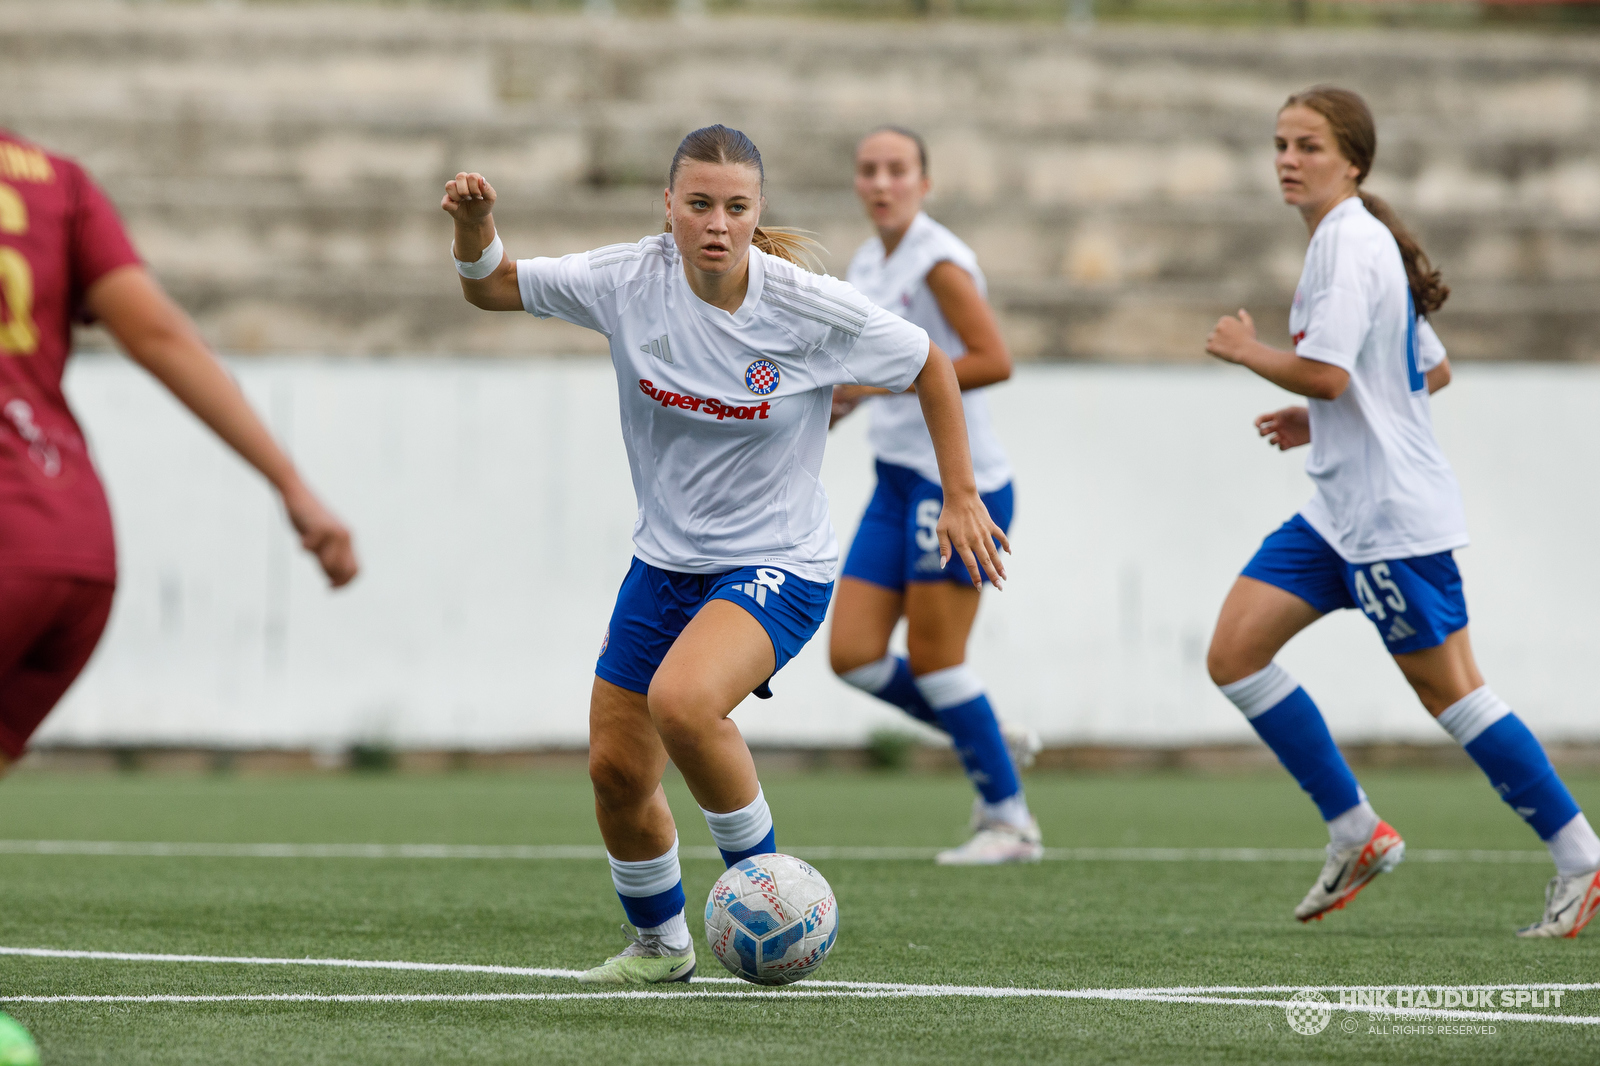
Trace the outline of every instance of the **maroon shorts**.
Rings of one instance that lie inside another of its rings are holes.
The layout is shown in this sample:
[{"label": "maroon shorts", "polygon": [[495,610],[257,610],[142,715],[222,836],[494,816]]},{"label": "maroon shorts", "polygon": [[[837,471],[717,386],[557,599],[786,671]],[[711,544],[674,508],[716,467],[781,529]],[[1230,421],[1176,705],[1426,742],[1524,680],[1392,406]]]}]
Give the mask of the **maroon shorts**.
[{"label": "maroon shorts", "polygon": [[31,735],[71,685],[89,659],[107,623],[115,586],[106,582],[60,576],[0,573],[0,751],[12,762],[20,757]]}]

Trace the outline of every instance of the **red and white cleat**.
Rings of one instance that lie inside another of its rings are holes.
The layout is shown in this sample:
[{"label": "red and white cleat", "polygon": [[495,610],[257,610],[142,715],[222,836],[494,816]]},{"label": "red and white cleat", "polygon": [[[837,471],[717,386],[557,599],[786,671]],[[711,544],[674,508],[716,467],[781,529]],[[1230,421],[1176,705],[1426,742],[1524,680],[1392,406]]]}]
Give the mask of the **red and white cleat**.
[{"label": "red and white cleat", "polygon": [[1367,843],[1336,851],[1328,845],[1328,859],[1319,877],[1294,912],[1295,917],[1302,922],[1321,919],[1327,911],[1341,909],[1378,874],[1391,871],[1403,860],[1405,846],[1403,839],[1388,823],[1380,821]]},{"label": "red and white cleat", "polygon": [[1517,936],[1525,938],[1575,938],[1600,908],[1600,869],[1569,876],[1552,878],[1546,889],[1546,906],[1542,919],[1517,931]]}]

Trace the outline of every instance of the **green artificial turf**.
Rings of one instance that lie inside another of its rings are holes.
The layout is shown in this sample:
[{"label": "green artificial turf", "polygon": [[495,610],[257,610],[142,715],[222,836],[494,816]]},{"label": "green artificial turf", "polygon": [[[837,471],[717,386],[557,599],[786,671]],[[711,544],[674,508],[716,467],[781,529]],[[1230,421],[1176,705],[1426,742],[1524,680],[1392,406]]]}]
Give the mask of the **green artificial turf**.
[{"label": "green artificial turf", "polygon": [[[1303,1037],[1274,1008],[1014,998],[748,998],[419,1003],[14,1004],[6,1009],[37,1034],[47,1063],[723,1063],[733,1059],[816,1063],[1201,1062],[1568,1062],[1600,1055],[1600,1027],[1500,1021],[1491,1035],[1373,1034],[1367,1020]],[[1473,984],[1595,980],[1600,971],[1600,928],[1573,942],[1520,942],[1510,932],[1539,914],[1547,865],[1408,862],[1327,921],[1301,927],[1289,914],[1317,871],[1316,862],[1053,861],[1030,867],[950,870],[922,861],[835,859],[818,863],[840,898],[841,934],[823,979],[1059,989],[1192,985]],[[0,945],[130,952],[462,962],[575,969],[594,964],[621,947],[620,911],[601,860],[145,858],[0,854]],[[314,843],[598,844],[586,782],[578,774],[250,778],[18,774],[0,785],[0,839]],[[1315,811],[1286,776],[1037,776],[1028,778],[1028,794],[1052,847],[1318,847],[1323,835]],[[0,995],[578,992],[570,979],[253,965],[0,957]],[[766,775],[782,845],[943,845],[960,841],[970,792],[955,776]],[[1364,774],[1373,801],[1417,849],[1538,849],[1538,842],[1475,774]],[[686,846],[710,841],[680,782],[667,783]],[[683,866],[695,936],[698,905],[721,866],[698,858]],[[1600,1016],[1600,993],[1568,993],[1559,1013]],[[1600,777],[1571,779],[1579,801],[1600,802]],[[702,948],[701,975],[724,976]]]}]

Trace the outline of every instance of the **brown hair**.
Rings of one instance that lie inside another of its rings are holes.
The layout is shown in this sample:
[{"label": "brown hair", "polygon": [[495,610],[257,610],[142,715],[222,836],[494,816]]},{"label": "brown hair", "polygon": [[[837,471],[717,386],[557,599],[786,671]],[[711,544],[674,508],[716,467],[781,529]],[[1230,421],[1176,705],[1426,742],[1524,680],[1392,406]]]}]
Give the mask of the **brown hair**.
[{"label": "brown hair", "polygon": [[911,140],[917,148],[920,168],[923,177],[929,177],[929,156],[925,141],[919,134],[908,128],[893,124],[884,124],[875,128],[863,137],[862,141],[879,133],[887,132],[896,134]]},{"label": "brown hair", "polygon": [[[691,131],[682,141],[673,156],[668,175],[668,189],[672,188],[681,165],[687,161],[724,165],[744,165],[756,169],[763,189],[765,177],[761,155],[752,141],[740,131],[718,124]],[[808,232],[788,227],[757,226],[751,242],[757,249],[815,273],[823,273],[819,253],[825,250]],[[671,232],[670,216],[666,225],[666,232]]]},{"label": "brown hair", "polygon": [[[1360,170],[1355,183],[1359,186],[1369,174],[1376,154],[1377,140],[1373,116],[1361,96],[1352,91],[1330,86],[1319,85],[1291,95],[1280,110],[1296,106],[1308,108],[1327,120],[1343,157]],[[1390,205],[1375,195],[1360,190],[1359,195],[1366,209],[1391,231],[1400,249],[1417,314],[1425,316],[1441,308],[1451,290],[1442,281],[1441,272],[1434,268],[1421,246]]]}]

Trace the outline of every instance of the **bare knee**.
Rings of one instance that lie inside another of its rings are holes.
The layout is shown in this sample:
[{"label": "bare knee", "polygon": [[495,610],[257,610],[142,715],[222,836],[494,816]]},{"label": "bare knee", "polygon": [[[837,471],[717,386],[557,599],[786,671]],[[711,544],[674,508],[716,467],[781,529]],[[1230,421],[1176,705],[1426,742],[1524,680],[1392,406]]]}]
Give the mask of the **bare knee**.
[{"label": "bare knee", "polygon": [[714,703],[714,695],[704,691],[690,681],[678,680],[673,682],[653,684],[649,694],[649,711],[658,733],[669,752],[696,744],[698,740],[721,716],[709,714],[708,708]]},{"label": "bare knee", "polygon": [[651,797],[659,784],[658,776],[648,768],[600,748],[591,748],[589,760],[589,774],[597,802],[606,809],[622,809],[639,805]]},{"label": "bare knee", "polygon": [[965,660],[966,648],[964,634],[955,634],[945,628],[931,627],[925,628],[914,624],[908,625],[907,638],[907,649],[909,665],[914,676],[920,676],[962,664]]},{"label": "bare knee", "polygon": [[860,632],[844,633],[836,623],[830,634],[829,652],[831,668],[835,674],[841,676],[859,668],[882,660],[888,653],[888,633],[883,634],[880,640],[876,633],[869,635]]},{"label": "bare knee", "polygon": [[1206,663],[1209,675],[1215,685],[1224,686],[1243,679],[1265,668],[1271,661],[1270,655],[1265,661],[1258,662],[1260,653],[1234,643],[1220,631],[1215,634],[1208,650]]}]

